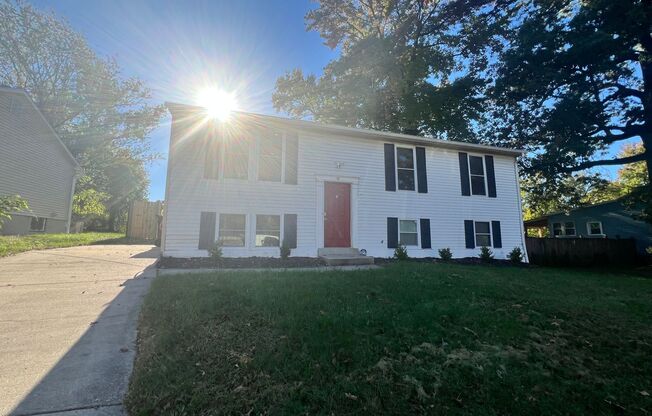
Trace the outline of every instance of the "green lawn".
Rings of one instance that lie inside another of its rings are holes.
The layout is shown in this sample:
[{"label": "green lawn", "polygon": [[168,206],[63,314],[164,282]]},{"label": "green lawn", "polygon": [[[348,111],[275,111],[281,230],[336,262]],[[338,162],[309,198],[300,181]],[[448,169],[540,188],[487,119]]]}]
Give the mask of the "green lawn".
[{"label": "green lawn", "polygon": [[76,246],[94,244],[111,244],[125,240],[124,234],[120,233],[85,232],[76,234],[36,234],[21,236],[0,236],[0,257],[2,257],[31,250],[55,248]]},{"label": "green lawn", "polygon": [[139,351],[126,403],[132,415],[251,414],[470,414],[651,414],[652,406],[652,279],[632,276],[576,271],[408,263],[391,265],[380,270],[349,272],[298,272],[230,273],[158,277],[145,301],[140,322]]}]

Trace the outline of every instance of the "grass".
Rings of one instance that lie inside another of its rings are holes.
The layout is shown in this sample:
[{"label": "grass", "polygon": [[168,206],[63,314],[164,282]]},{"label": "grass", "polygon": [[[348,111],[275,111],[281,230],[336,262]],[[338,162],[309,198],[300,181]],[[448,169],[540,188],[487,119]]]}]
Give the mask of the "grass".
[{"label": "grass", "polygon": [[131,415],[236,414],[457,414],[480,415],[517,414],[648,414],[652,412],[652,280],[639,277],[557,269],[533,269],[406,263],[375,270],[351,272],[299,272],[231,273],[157,277],[141,311],[138,354],[126,402]]},{"label": "grass", "polygon": [[120,233],[94,232],[85,232],[76,234],[36,234],[20,236],[0,236],[0,257],[2,257],[32,250],[68,247],[95,244],[111,244],[120,243],[126,240],[124,234]]}]

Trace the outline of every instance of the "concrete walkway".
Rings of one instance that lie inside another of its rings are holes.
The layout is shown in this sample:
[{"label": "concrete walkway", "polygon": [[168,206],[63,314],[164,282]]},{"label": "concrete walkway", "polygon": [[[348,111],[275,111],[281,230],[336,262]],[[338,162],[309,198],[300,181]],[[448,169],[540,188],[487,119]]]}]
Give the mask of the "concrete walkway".
[{"label": "concrete walkway", "polygon": [[35,251],[0,259],[0,415],[116,415],[123,414],[122,401],[127,388],[135,354],[136,325],[140,305],[155,274],[153,265],[158,255],[158,249],[148,245],[106,245]]}]

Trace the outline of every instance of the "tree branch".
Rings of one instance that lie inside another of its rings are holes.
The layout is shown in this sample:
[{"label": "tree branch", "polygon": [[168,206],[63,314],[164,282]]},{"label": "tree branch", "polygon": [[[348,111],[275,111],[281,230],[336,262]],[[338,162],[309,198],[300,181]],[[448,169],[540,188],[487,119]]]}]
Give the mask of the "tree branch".
[{"label": "tree branch", "polygon": [[596,160],[584,162],[574,166],[566,167],[560,169],[560,172],[568,173],[582,170],[597,166],[623,165],[645,160],[646,152],[638,154],[632,156],[621,158],[602,160]]}]

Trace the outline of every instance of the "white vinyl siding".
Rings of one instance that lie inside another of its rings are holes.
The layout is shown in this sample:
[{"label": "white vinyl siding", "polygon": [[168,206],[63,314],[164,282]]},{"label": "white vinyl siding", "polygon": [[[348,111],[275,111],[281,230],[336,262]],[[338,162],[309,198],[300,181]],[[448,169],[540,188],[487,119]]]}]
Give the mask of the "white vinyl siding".
[{"label": "white vinyl siding", "polygon": [[[387,248],[387,218],[413,219],[430,218],[432,230],[432,249],[413,247],[410,251],[411,257],[435,257],[438,248],[450,247],[454,257],[477,256],[477,249],[466,249],[463,226],[465,218],[500,220],[503,248],[494,250],[497,258],[503,258],[516,246],[523,248],[521,215],[518,193],[515,157],[495,154],[494,159],[496,184],[501,191],[497,198],[469,198],[461,195],[458,150],[431,146],[426,146],[428,192],[385,192],[384,140],[355,138],[346,136],[332,135],[306,129],[299,132],[298,169],[298,185],[290,185],[279,182],[258,181],[257,176],[250,176],[247,181],[219,181],[203,179],[203,166],[194,147],[186,142],[177,146],[173,145],[167,195],[164,254],[171,256],[206,256],[205,252],[197,250],[198,225],[189,219],[197,218],[201,211],[247,214],[248,240],[255,239],[255,215],[264,214],[282,215],[286,213],[297,214],[297,248],[292,250],[292,256],[317,256],[317,250],[323,246],[323,181],[347,181],[351,182],[351,243],[353,247],[366,250],[368,255],[376,257],[392,257],[393,249]],[[279,256],[278,247],[256,247],[252,241],[245,247],[224,247],[224,256]],[[410,147],[395,143],[399,147]]]}]

